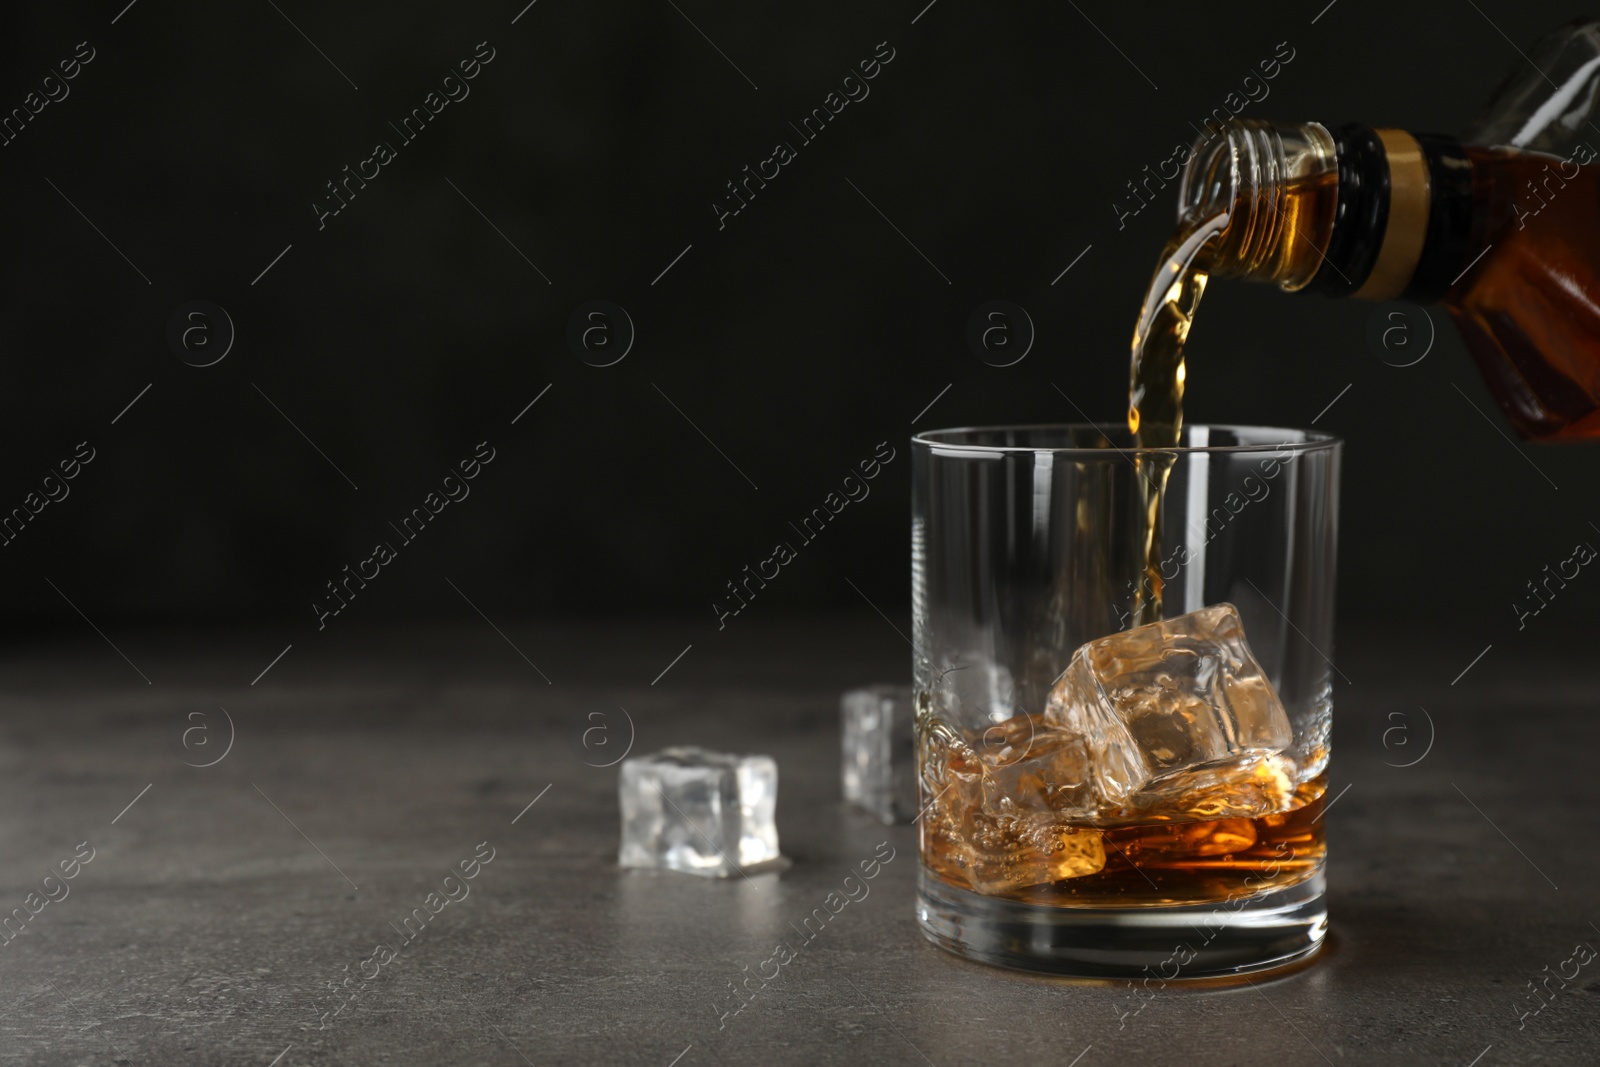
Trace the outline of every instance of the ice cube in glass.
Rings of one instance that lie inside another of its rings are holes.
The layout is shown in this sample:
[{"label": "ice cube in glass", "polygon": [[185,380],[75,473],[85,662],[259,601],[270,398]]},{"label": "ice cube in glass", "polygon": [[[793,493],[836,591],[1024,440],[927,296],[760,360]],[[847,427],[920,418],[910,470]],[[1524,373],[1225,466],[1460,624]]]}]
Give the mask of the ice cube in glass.
[{"label": "ice cube in glass", "polygon": [[1159,796],[1185,797],[1207,789],[1226,789],[1238,779],[1251,779],[1294,740],[1290,721],[1268,677],[1250,650],[1236,607],[1225,603],[1094,640],[1077,649],[1065,674],[1052,691],[1044,717],[1052,727],[1083,737],[1091,753],[1096,791],[1105,808],[1128,804],[1143,809]]}]

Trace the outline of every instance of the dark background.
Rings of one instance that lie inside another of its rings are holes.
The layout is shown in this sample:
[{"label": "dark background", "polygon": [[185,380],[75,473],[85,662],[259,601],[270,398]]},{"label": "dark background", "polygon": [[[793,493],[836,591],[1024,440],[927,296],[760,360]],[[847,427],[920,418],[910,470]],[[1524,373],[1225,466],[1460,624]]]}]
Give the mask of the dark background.
[{"label": "dark background", "polygon": [[[84,40],[97,56],[0,156],[6,262],[0,371],[0,512],[12,508],[85,439],[98,458],[1,552],[0,590],[15,628],[97,625],[258,621],[316,628],[310,604],[485,439],[498,458],[339,618],[474,617],[465,596],[493,618],[700,612],[745,564],[755,562],[882,440],[899,450],[865,502],[851,505],[753,607],[770,613],[879,606],[898,617],[908,600],[909,434],[955,424],[1121,418],[1128,342],[1145,280],[1171,223],[1174,189],[1119,230],[1112,204],[1286,40],[1295,56],[1244,115],[1459,131],[1529,42],[1576,12],[1566,3],[1404,4],[1172,4],[776,3],[536,1],[483,4],[111,1],[41,5],[7,15],[0,111],[12,109]],[[1340,615],[1345,619],[1459,626],[1510,639],[1522,584],[1590,538],[1600,469],[1594,449],[1516,446],[1440,308],[1437,344],[1417,366],[1386,366],[1365,340],[1372,309],[1226,282],[1214,286],[1191,343],[1190,419],[1304,426],[1316,422],[1346,437]],[[967,316],[992,297],[1022,304],[1038,328],[1033,351],[1014,367],[987,366],[966,347]],[[632,352],[613,367],[586,366],[564,340],[573,308],[597,296],[624,305],[638,330]],[[194,298],[226,307],[238,331],[228,358],[204,369],[182,363],[165,340],[169,315]],[[815,142],[801,146],[790,128],[885,40],[896,56]],[[496,58],[409,146],[387,124],[397,122],[484,40]],[[710,203],[783,139],[799,156],[720,232]],[[384,139],[399,156],[320,232],[312,202]],[[1550,608],[1549,632],[1584,621],[1592,595],[1580,587]]]}]

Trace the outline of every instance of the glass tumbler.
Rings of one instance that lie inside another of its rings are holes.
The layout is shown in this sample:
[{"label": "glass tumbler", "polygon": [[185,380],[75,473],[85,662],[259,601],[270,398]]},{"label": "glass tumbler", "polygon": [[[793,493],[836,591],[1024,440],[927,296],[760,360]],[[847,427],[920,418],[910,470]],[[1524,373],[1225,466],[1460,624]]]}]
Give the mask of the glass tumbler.
[{"label": "glass tumbler", "polygon": [[1141,451],[1125,429],[1082,424],[937,430],[913,437],[913,626],[920,855],[918,919],[925,936],[950,951],[988,963],[1091,978],[1204,978],[1276,968],[1315,953],[1326,931],[1323,820],[1329,751],[1340,442],[1311,431],[1233,426],[1186,426],[1179,448]]}]

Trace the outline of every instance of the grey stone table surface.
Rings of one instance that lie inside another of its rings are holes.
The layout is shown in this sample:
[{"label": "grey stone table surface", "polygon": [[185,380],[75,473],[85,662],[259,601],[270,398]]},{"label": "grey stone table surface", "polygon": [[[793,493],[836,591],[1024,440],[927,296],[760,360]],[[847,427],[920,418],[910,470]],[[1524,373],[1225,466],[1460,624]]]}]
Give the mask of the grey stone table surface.
[{"label": "grey stone table surface", "polygon": [[[1329,825],[1331,944],[1314,965],[1290,975],[1217,989],[1169,985],[1140,1001],[1123,985],[1047,979],[968,963],[926,944],[913,922],[914,836],[839,802],[837,695],[849,685],[909,678],[909,650],[896,625],[876,616],[731,625],[720,634],[702,622],[392,629],[317,635],[277,659],[283,633],[117,633],[76,643],[11,645],[0,657],[0,912],[23,930],[0,945],[0,1064],[80,1065],[561,1064],[1078,1064],[1575,1064],[1600,1062],[1600,959],[1562,983],[1578,942],[1600,946],[1594,762],[1600,749],[1592,654],[1498,647],[1450,685],[1483,642],[1342,633]],[[724,881],[618,869],[616,767],[631,738],[635,753],[679,742],[774,754],[780,765],[778,823],[790,870]],[[881,873],[736,1016],[730,986],[755,970],[863,859],[891,851]],[[461,861],[491,857],[418,934],[403,944],[397,929]]]}]

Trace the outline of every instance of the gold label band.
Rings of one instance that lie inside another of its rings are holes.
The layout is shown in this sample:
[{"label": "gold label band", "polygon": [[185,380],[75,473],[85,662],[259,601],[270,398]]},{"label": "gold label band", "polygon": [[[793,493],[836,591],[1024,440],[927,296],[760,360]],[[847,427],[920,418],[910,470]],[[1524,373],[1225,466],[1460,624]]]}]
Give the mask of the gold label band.
[{"label": "gold label band", "polygon": [[1429,170],[1420,145],[1408,132],[1394,129],[1379,129],[1375,131],[1385,150],[1389,173],[1390,198],[1387,222],[1379,252],[1370,275],[1354,294],[1354,298],[1380,301],[1395,299],[1408,287],[1415,272],[1424,246],[1429,216],[1431,194]]}]

